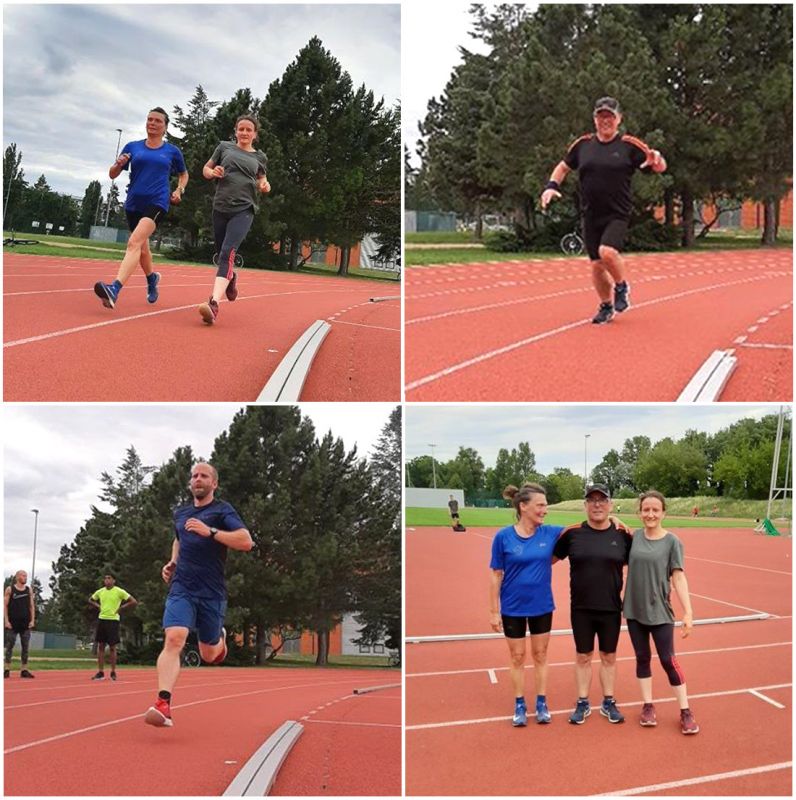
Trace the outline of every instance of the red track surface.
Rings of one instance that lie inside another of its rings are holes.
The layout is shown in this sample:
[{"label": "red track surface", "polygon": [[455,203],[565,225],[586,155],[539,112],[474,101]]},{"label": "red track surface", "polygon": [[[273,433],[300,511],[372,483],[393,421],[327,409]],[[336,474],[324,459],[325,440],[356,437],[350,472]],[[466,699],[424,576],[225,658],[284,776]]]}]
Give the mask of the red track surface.
[{"label": "red track surface", "polygon": [[[143,724],[142,714],[152,702],[156,683],[154,670],[124,670],[118,682],[91,683],[89,671],[54,671],[38,673],[35,681],[7,680],[5,684],[5,795],[220,795],[249,758],[286,719],[301,720],[306,730],[286,761],[275,788],[282,794],[401,794],[400,694],[396,689],[360,696],[351,695],[355,688],[396,682],[395,671],[275,669],[201,669],[182,671],[173,702],[174,727],[157,729]],[[371,766],[365,771],[353,766],[353,753]]]},{"label": "red track surface", "polygon": [[407,270],[405,337],[406,400],[417,401],[674,401],[713,350],[735,349],[739,364],[720,400],[785,401],[792,400],[792,250],[779,249],[643,255],[631,254],[626,257],[633,307],[608,325],[594,326],[589,321],[597,307],[586,258],[415,267]]},{"label": "red track surface", "polygon": [[333,325],[316,357],[301,400],[400,400],[400,310],[398,302],[369,303],[370,296],[400,294],[395,286],[369,281],[242,269],[240,276],[240,295],[234,305],[222,303],[218,323],[210,328],[202,323],[195,306],[207,299],[214,273],[211,267],[161,266],[160,299],[156,305],[147,304],[142,272],[133,273],[115,310],[104,309],[91,288],[97,280],[109,280],[116,274],[116,262],[5,254],[4,259],[4,400],[14,401],[253,401],[290,347],[315,319],[326,319]]},{"label": "red track surface", "polygon": [[[574,702],[573,646],[570,634],[550,637],[548,697],[553,724],[514,729],[509,722],[513,693],[509,679],[507,647],[500,639],[406,645],[406,789],[408,795],[573,795],[617,792],[662,784],[675,784],[643,794],[722,795],[791,795],[791,683],[792,679],[791,540],[757,536],[743,529],[675,529],[685,544],[687,574],[696,618],[743,616],[761,611],[774,615],[770,620],[698,626],[685,641],[676,631],[677,656],[686,675],[690,701],[702,730],[696,737],[684,737],[679,731],[677,708],[662,669],[653,655],[654,697],[658,715],[658,728],[642,728],[637,724],[640,702],[633,652],[626,632],[619,638],[616,697],[628,720],[624,725],[610,725],[594,708],[599,702],[598,666],[593,666],[592,715],[582,727],[565,722]],[[447,528],[419,528],[406,534],[406,636],[486,632],[489,551],[494,530],[471,528],[467,534],[454,534]],[[567,564],[554,565],[553,591],[558,604],[553,629],[569,628]],[[533,697],[533,677],[529,668],[526,697]],[[785,708],[779,708],[750,692],[751,688]],[[718,775],[701,784],[688,781]],[[755,774],[753,769],[778,766]]]}]

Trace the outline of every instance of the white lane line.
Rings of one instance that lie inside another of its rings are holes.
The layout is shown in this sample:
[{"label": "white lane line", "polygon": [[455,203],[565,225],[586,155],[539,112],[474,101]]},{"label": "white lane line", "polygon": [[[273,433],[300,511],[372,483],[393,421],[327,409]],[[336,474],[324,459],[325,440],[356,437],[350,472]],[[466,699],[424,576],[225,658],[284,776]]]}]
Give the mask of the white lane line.
[{"label": "white lane line", "polygon": [[754,690],[750,690],[750,694],[751,694],[768,703],[779,709],[785,709],[786,706],[777,702],[758,691]]},{"label": "white lane line", "polygon": [[385,723],[359,722],[331,720],[315,719],[309,719],[306,721],[316,724],[333,724],[338,725],[361,726],[371,727],[402,728],[401,724]]},{"label": "white lane line", "polygon": [[[429,723],[413,725],[406,725],[405,731],[412,731],[466,726],[513,719],[511,715],[463,720],[458,720],[436,723]],[[690,699],[701,699],[750,694],[751,688],[745,688],[737,690],[689,695]],[[761,687],[757,687],[758,690],[766,690],[784,688],[789,688],[793,685],[788,683]],[[660,704],[672,702],[676,702],[676,698],[672,697],[653,699],[654,704]],[[643,701],[625,702],[621,703],[622,708],[634,707],[643,705]],[[551,715],[562,715],[571,713],[571,708],[561,710],[551,711]]]},{"label": "white lane line", "polygon": [[490,682],[490,683],[495,684],[499,683],[498,682],[497,677],[494,669],[489,669],[487,670]]},{"label": "white lane line", "polygon": [[770,614],[768,612],[734,603],[721,600],[715,598],[694,593],[692,593],[692,596],[699,597],[706,600],[736,608],[751,611],[755,613],[766,614]]},{"label": "white lane line", "polygon": [[396,328],[358,323],[336,319],[329,317],[327,321],[337,324],[342,324],[356,326],[366,328],[400,333],[401,328]]},{"label": "white lane line", "polygon": [[792,572],[760,567],[747,564],[741,564],[733,562],[728,562],[692,556],[689,556],[689,560],[697,560],[705,562],[737,567],[747,570],[763,571],[792,577]]},{"label": "white lane line", "polygon": [[768,349],[777,350],[793,350],[793,345],[783,344],[754,343],[753,343],[741,342],[739,346],[750,348]]},{"label": "white lane line", "polygon": [[[688,651],[682,651],[677,653],[678,658],[694,655],[725,653],[761,649],[772,647],[792,647],[792,641],[779,642],[754,645],[748,645],[729,648],[719,648]],[[459,675],[471,674],[484,672],[487,668],[473,668],[469,669],[413,673],[407,673],[405,678],[420,678]],[[548,663],[547,667],[572,667],[573,660],[562,662],[554,662]],[[636,661],[635,656],[617,657],[617,662],[626,661]],[[487,669],[491,672],[508,671],[511,667],[496,667]],[[592,660],[593,665],[601,663],[599,658]],[[533,664],[524,666],[527,670],[534,669]]]},{"label": "white lane line", "polygon": [[[587,318],[544,332],[482,354],[416,380],[406,385],[406,393],[465,369],[536,342],[582,326],[591,324],[591,320]],[[765,279],[767,276],[753,276],[725,283],[713,284],[660,297],[634,305],[635,310],[712,290],[720,290]]]},{"label": "white lane line", "polygon": [[788,761],[773,764],[721,773],[714,774],[676,781],[607,792],[596,796],[629,796],[639,794],[643,794],[670,789],[707,783],[792,768],[792,762]]}]

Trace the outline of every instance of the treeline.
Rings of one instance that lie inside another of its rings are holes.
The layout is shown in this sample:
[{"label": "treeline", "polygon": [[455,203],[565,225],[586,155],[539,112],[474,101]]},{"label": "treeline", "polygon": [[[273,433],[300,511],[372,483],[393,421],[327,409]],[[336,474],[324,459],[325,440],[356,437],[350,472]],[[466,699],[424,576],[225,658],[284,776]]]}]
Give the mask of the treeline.
[{"label": "treeline", "polygon": [[[355,87],[350,76],[314,36],[278,80],[272,81],[264,98],[257,99],[248,88],[238,90],[228,101],[210,99],[200,84],[186,105],[173,108],[172,123],[181,133],[166,138],[182,150],[191,177],[181,205],[173,207],[159,235],[176,237],[185,243],[179,255],[208,260],[212,254],[211,212],[214,183],[202,178],[202,168],[220,141],[233,140],[235,119],[246,112],[258,116],[262,129],[254,146],[266,152],[271,193],[264,197],[245,245],[248,253],[258,255],[251,265],[285,265],[295,270],[302,262],[302,242],[336,245],[341,250],[340,273],[347,273],[351,248],[368,233],[375,234],[379,247],[376,258],[384,262],[397,259],[400,251],[400,110],[379,100],[364,85]],[[102,201],[100,184],[94,180],[86,189],[80,211],[65,233],[76,231],[85,237],[96,218],[103,220],[109,202],[110,224],[124,225],[118,188]],[[6,150],[4,172],[13,197],[29,195],[15,144]],[[10,217],[6,225],[29,223],[31,207],[9,201]],[[147,109],[141,110],[142,136]]]},{"label": "treeline", "polygon": [[[220,472],[218,497],[233,503],[256,541],[252,553],[229,551],[226,569],[228,594],[227,631],[244,634],[244,660],[264,663],[273,631],[281,635],[283,642],[303,629],[317,633],[319,665],[327,662],[330,633],[346,613],[353,613],[363,626],[359,641],[368,646],[382,640],[395,649],[400,646],[401,614],[401,557],[400,516],[401,410],[395,407],[369,461],[328,433],[319,439],[310,420],[294,407],[251,406],[237,413],[226,431],[217,437],[210,460]],[[171,515],[176,506],[193,501],[187,487],[191,467],[198,459],[189,447],[179,447],[167,462],[156,468],[144,465],[132,446],[114,474],[103,473],[100,499],[113,509],[106,513],[92,505],[91,515],[69,544],[63,544],[50,581],[52,596],[45,608],[49,625],[88,636],[97,615],[86,603],[108,570],[140,603],[121,617],[125,640],[134,648],[159,639],[167,587],[159,576],[162,565],[168,560],[174,535]]]},{"label": "treeline", "polygon": [[[775,414],[758,419],[742,419],[713,435],[695,430],[688,430],[681,439],[664,438],[654,443],[647,435],[638,435],[626,440],[620,449],[610,449],[589,472],[589,481],[606,484],[614,497],[632,497],[649,488],[655,488],[670,497],[721,496],[739,499],[763,499],[768,498],[778,418]],[[526,481],[538,482],[545,486],[550,504],[583,497],[584,476],[561,466],[546,475],[536,470],[536,457],[527,441],[512,449],[500,448],[494,467],[486,467],[477,450],[460,447],[455,458],[447,462],[432,461],[431,456],[425,455],[410,460],[405,466],[407,485],[417,487],[433,487],[435,472],[437,487],[463,489],[468,505],[498,500],[505,486],[511,484],[519,486]],[[785,421],[779,468],[780,481],[788,480],[791,421],[788,416]]]},{"label": "treeline", "polygon": [[[487,44],[487,55],[473,53],[461,45],[462,63],[455,68],[441,97],[430,99],[417,146],[422,168],[407,171],[407,208],[451,210],[479,219],[484,212],[511,212],[529,238],[548,223],[536,213],[542,188],[571,141],[594,128],[591,117],[594,101],[605,94],[618,98],[624,113],[624,128],[663,152],[670,166],[665,176],[635,176],[635,226],[645,223],[649,237],[664,240],[675,232],[685,247],[694,244],[696,203],[709,201],[719,208],[739,207],[746,197],[765,205],[763,244],[776,242],[779,202],[788,192],[792,175],[792,6],[706,4],[677,5],[543,5],[533,12],[523,5],[471,5],[473,38]],[[568,180],[557,211],[573,218],[577,180]],[[665,225],[653,222],[653,207],[664,207]],[[704,220],[703,235],[716,219]]]}]

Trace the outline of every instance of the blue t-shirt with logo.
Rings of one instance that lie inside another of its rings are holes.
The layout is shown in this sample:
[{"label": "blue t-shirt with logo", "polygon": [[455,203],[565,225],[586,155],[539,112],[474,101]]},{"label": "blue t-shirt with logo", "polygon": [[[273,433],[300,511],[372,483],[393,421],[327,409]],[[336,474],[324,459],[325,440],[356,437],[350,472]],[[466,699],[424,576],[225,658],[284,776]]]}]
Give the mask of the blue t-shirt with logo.
[{"label": "blue t-shirt with logo", "polygon": [[553,548],[563,526],[542,525],[537,528],[533,536],[526,538],[520,536],[512,524],[497,532],[492,543],[491,569],[504,571],[500,591],[501,614],[508,616],[536,617],[551,612],[555,609],[551,585]]},{"label": "blue t-shirt with logo", "polygon": [[179,542],[179,550],[176,569],[170,585],[170,595],[186,594],[196,598],[226,600],[226,593],[224,575],[227,547],[209,536],[205,537],[187,530],[184,524],[191,518],[198,519],[208,526],[223,531],[232,531],[246,527],[233,506],[226,502],[217,499],[205,506],[197,507],[191,504],[177,508],[174,513],[175,535]]},{"label": "blue t-shirt with logo", "polygon": [[126,210],[132,212],[144,212],[148,206],[155,205],[167,211],[169,207],[171,191],[169,181],[171,175],[183,173],[187,171],[183,156],[179,148],[165,141],[157,148],[151,148],[146,145],[146,139],[127,143],[120,152],[130,154],[130,159],[122,169],[130,169],[130,178],[125,205]]}]

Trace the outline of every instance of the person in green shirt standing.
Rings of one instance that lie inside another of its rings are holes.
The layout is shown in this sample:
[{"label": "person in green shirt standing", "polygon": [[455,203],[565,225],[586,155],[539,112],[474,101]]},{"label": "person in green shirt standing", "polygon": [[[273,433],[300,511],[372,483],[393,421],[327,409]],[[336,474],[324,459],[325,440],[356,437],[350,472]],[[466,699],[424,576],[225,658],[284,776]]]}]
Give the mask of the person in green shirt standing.
[{"label": "person in green shirt standing", "polygon": [[115,577],[107,573],[104,577],[104,587],[93,593],[88,601],[91,605],[99,610],[98,621],[95,639],[97,646],[98,670],[91,680],[104,680],[104,668],[105,646],[108,645],[111,670],[110,675],[111,680],[117,680],[115,668],[117,656],[116,648],[120,640],[120,611],[137,605],[137,600],[125,590],[115,585]]}]

